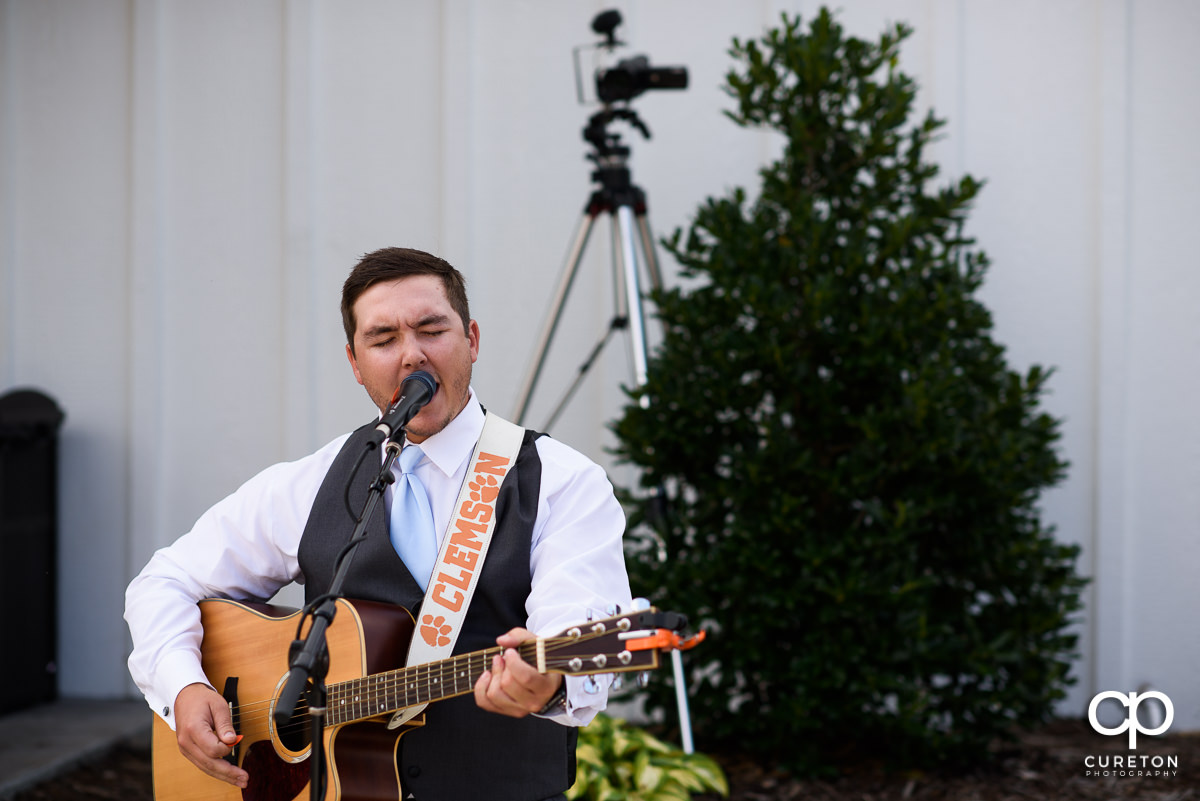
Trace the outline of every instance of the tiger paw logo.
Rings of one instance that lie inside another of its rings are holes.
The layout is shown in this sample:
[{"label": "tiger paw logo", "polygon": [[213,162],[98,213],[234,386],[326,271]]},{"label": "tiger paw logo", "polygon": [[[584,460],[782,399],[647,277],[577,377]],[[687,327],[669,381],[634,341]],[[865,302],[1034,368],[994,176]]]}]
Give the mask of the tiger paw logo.
[{"label": "tiger paw logo", "polygon": [[449,635],[451,631],[451,626],[447,624],[443,616],[435,616],[428,614],[422,617],[421,635],[429,646],[441,647],[450,643]]},{"label": "tiger paw logo", "polygon": [[499,486],[495,477],[491,475],[476,475],[469,484],[471,500],[488,504],[493,504],[498,496]]}]

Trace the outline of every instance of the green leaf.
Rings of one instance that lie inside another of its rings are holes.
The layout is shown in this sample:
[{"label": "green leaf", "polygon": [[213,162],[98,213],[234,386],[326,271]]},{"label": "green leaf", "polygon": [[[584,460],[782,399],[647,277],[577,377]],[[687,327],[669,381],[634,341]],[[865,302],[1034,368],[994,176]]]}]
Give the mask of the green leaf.
[{"label": "green leaf", "polygon": [[[579,737],[576,783],[568,793],[570,799],[585,798],[595,801],[607,798],[629,800],[640,798],[650,801],[688,797],[689,788],[699,791],[724,787],[724,778],[715,762],[703,755],[684,753],[667,745],[639,727],[630,726],[622,721],[599,715],[590,725],[580,730]],[[714,783],[714,773],[720,777],[718,783]]]}]

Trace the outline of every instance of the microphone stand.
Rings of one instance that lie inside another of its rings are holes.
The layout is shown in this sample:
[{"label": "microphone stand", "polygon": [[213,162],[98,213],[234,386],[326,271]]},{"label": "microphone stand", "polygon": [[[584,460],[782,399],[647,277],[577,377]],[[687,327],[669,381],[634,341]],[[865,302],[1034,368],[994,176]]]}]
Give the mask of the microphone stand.
[{"label": "microphone stand", "polygon": [[[343,596],[343,586],[358,545],[365,539],[367,524],[387,486],[395,481],[391,468],[401,449],[405,431],[403,427],[386,440],[382,469],[368,488],[368,495],[352,536],[339,557],[335,574],[325,595],[315,601],[310,628],[304,639],[292,642],[289,675],[273,714],[277,730],[284,727],[294,715],[301,693],[307,684],[308,709],[311,725],[310,757],[311,761],[310,799],[317,801],[324,798],[326,780],[323,738],[325,726],[327,693],[325,682],[329,661],[326,632],[336,613],[336,601]],[[373,451],[376,446],[372,443],[368,450]]]}]

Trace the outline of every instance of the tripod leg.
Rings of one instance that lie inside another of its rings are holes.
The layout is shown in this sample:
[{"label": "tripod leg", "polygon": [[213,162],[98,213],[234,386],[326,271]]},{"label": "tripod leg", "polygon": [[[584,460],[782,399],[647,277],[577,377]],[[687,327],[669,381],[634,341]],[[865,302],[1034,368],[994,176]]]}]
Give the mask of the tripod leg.
[{"label": "tripod leg", "polygon": [[534,352],[534,356],[516,404],[515,421],[519,424],[523,423],[533,391],[542,370],[550,343],[560,319],[566,299],[578,270],[582,255],[595,220],[596,214],[589,211],[583,216],[568,254],[552,304]]},{"label": "tripod leg", "polygon": [[651,287],[656,290],[660,290],[663,285],[661,274],[656,256],[655,244],[645,211],[641,210],[635,215],[641,238],[642,247],[648,274],[651,281]]},{"label": "tripod leg", "polygon": [[619,257],[619,268],[623,280],[631,340],[631,349],[637,386],[641,386],[646,383],[648,375],[648,350],[639,275],[639,262],[634,234],[635,219],[632,209],[625,204],[616,208],[616,219],[620,237],[620,249],[614,252],[614,257]]},{"label": "tripod leg", "polygon": [[624,248],[622,231],[615,207],[610,213],[610,249],[613,271],[612,275],[613,287],[613,299],[614,317],[627,319],[629,314],[626,280],[626,271],[624,267]]}]

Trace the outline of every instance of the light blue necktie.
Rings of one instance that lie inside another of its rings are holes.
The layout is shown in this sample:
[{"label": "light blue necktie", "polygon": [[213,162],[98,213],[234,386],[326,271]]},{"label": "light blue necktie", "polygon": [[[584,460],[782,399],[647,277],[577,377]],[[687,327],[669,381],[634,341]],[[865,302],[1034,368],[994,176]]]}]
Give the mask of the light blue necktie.
[{"label": "light blue necktie", "polygon": [[396,483],[391,509],[389,536],[394,547],[420,586],[425,590],[435,564],[437,553],[433,516],[428,495],[424,487],[412,471],[424,455],[418,446],[410,444],[403,449],[397,463],[402,474]]}]

